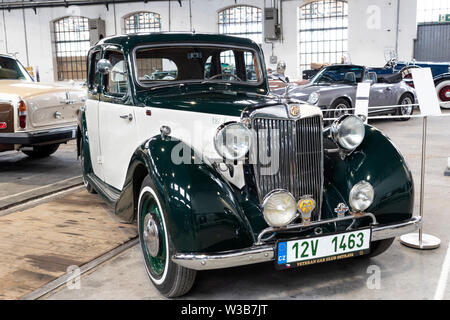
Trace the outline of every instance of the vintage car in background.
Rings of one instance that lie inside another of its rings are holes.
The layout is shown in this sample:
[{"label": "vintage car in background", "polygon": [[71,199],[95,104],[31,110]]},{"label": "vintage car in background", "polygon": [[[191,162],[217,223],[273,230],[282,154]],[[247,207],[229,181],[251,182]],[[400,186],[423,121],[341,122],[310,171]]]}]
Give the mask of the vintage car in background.
[{"label": "vintage car in background", "polygon": [[395,58],[388,61],[384,67],[380,68],[370,67],[368,71],[375,72],[380,78],[387,77],[399,72],[409,85],[413,87],[411,69],[416,68],[430,68],[432,73],[437,95],[442,109],[450,109],[450,63],[421,62],[413,60],[412,62],[400,62]]},{"label": "vintage car in background", "polygon": [[30,157],[45,157],[55,152],[60,144],[76,138],[77,120],[77,113],[86,100],[86,94],[84,89],[67,86],[35,82],[16,58],[8,55],[0,55],[0,151],[20,150]]},{"label": "vintage car in background", "polygon": [[[369,109],[369,115],[391,114],[405,116],[410,116],[413,112],[413,108],[412,104],[416,103],[415,90],[406,84],[400,78],[394,81],[386,81],[382,82],[378,81],[377,75],[363,66],[343,64],[331,65],[324,68],[318,73],[305,85],[290,87],[287,94],[292,98],[307,102],[312,105],[316,105],[323,110],[325,118],[339,118],[342,114],[353,113],[349,109],[355,107],[357,84],[366,81],[370,82],[369,107],[381,107],[376,109]],[[276,94],[284,94],[284,88],[272,91]],[[391,107],[394,105],[405,105],[400,107]],[[398,118],[401,120],[407,120],[410,118]]]},{"label": "vintage car in background", "polygon": [[[116,36],[103,39],[88,52],[88,100],[79,114],[78,147],[85,185],[88,191],[101,195],[120,218],[130,222],[137,221],[140,243],[147,273],[156,288],[165,296],[174,297],[187,293],[194,284],[197,271],[238,266],[273,261],[275,269],[283,269],[359,256],[372,257],[388,249],[396,236],[416,230],[421,224],[421,217],[413,217],[414,197],[413,179],[403,156],[384,134],[354,115],[343,115],[330,127],[324,129],[321,108],[270,94],[263,53],[260,47],[249,39],[223,35],[157,33]],[[175,80],[151,80],[146,77],[150,65],[177,66]],[[222,63],[231,64],[233,73],[223,72]],[[248,77],[248,69],[255,70],[255,76]]]},{"label": "vintage car in background", "polygon": [[[398,62],[396,57],[388,59],[384,67],[368,67],[367,71],[376,73],[380,82],[390,81],[388,79],[395,77],[398,75],[402,77],[409,86],[414,87],[412,79],[411,69],[416,68],[430,68],[432,73],[437,95],[442,109],[446,109],[450,108],[450,63],[420,62],[414,60],[411,62]],[[302,74],[303,78],[304,79],[309,81],[322,69],[310,70],[304,70]]]}]

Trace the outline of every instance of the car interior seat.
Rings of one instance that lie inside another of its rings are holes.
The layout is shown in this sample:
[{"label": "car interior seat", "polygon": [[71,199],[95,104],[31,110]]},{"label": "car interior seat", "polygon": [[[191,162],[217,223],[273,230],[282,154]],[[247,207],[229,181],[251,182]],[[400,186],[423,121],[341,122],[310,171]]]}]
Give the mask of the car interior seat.
[{"label": "car interior seat", "polygon": [[357,82],[356,81],[356,76],[354,72],[347,72],[344,77],[345,79],[353,83]]}]

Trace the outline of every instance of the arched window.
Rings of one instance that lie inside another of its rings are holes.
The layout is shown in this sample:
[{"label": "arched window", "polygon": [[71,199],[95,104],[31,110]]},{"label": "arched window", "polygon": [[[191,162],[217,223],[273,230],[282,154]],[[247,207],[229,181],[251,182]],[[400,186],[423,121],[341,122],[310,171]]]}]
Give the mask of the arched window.
[{"label": "arched window", "polygon": [[348,7],[346,1],[336,0],[319,0],[305,5],[299,8],[299,36],[300,64],[301,70],[310,69],[311,62],[320,63],[340,63],[343,56],[347,55],[348,25]]},{"label": "arched window", "polygon": [[430,22],[434,22],[445,21],[445,16],[450,14],[450,0],[436,0],[432,1],[428,0],[417,0],[417,22],[419,23]]},{"label": "arched window", "polygon": [[218,17],[219,33],[222,34],[233,35],[250,38],[258,44],[262,44],[262,9],[256,7],[243,5],[241,6],[236,6],[224,9],[218,13]]},{"label": "arched window", "polygon": [[125,33],[130,33],[151,32],[161,32],[161,19],[160,14],[152,12],[137,12],[132,14],[131,14],[124,18],[124,28]]},{"label": "arched window", "polygon": [[90,47],[88,22],[88,18],[77,16],[70,16],[59,19],[53,22],[53,28],[56,58],[57,80],[81,80],[86,79],[86,55]]}]

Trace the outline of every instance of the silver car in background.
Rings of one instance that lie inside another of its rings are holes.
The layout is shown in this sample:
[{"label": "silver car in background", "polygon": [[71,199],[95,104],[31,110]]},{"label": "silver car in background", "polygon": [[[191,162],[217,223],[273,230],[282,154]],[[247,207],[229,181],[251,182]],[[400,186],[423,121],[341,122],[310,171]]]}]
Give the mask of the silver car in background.
[{"label": "silver car in background", "polygon": [[[343,64],[327,66],[322,69],[305,85],[295,85],[290,87],[287,92],[288,96],[320,107],[324,114],[324,118],[337,118],[342,115],[348,113],[352,113],[352,110],[345,110],[355,107],[357,85],[361,82],[370,82],[369,107],[381,107],[386,106],[386,108],[369,109],[369,115],[378,115],[391,114],[395,115],[408,116],[413,113],[413,106],[416,102],[415,90],[402,81],[401,76],[392,76],[378,81],[377,76],[374,72],[370,72],[363,66]],[[285,94],[285,88],[272,91],[276,94],[282,95]],[[398,120],[409,120],[407,116]],[[398,107],[392,107],[395,105],[405,105]]]}]

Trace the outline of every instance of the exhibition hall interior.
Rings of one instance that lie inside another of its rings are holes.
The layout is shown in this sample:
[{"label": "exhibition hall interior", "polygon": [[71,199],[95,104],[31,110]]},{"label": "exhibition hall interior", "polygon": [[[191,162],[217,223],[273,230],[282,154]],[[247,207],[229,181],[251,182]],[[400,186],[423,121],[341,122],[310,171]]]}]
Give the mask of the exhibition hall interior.
[{"label": "exhibition hall interior", "polygon": [[292,302],[291,308],[306,300],[450,300],[450,0],[3,0],[0,7],[0,300],[163,300],[177,305],[167,313],[177,319],[186,316],[217,318],[226,316],[271,318],[278,311],[275,301]]}]

